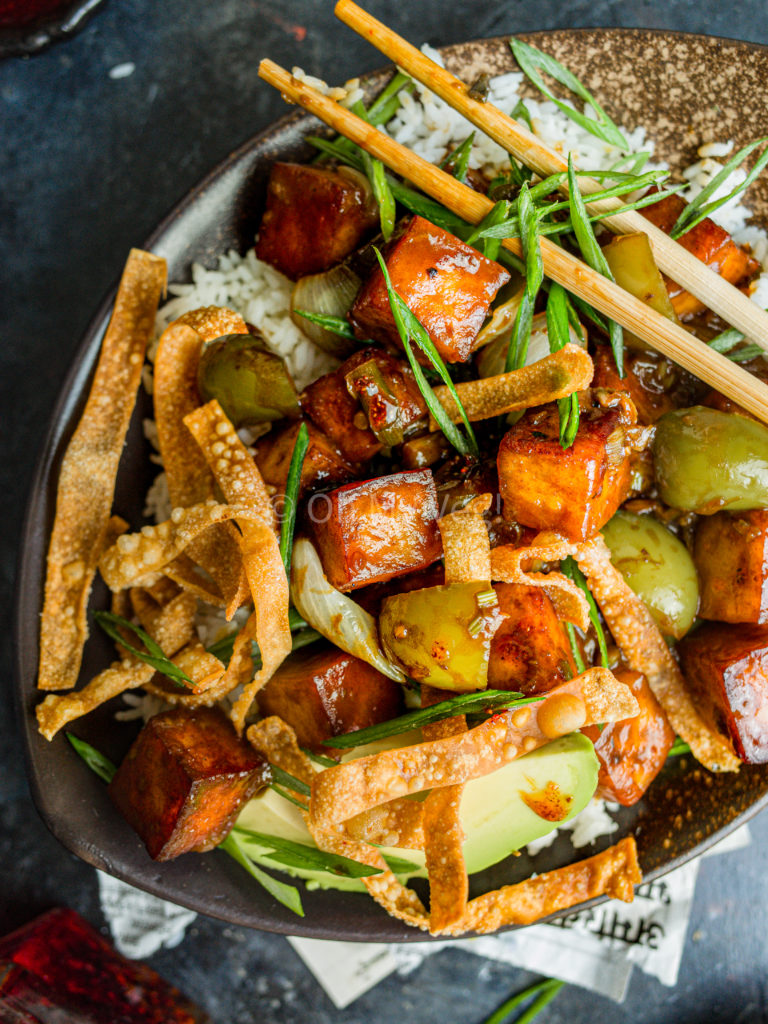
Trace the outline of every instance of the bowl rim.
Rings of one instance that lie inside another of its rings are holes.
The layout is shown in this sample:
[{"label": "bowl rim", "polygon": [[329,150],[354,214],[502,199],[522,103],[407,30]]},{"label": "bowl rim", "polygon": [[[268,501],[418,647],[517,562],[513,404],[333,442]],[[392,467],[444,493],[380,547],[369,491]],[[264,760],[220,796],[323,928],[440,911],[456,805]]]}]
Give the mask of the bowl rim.
[{"label": "bowl rim", "polygon": [[[33,515],[35,507],[56,480],[55,465],[77,419],[118,287],[116,282],[107,291],[72,354],[72,361],[47,423],[36,461],[25,509],[16,568],[13,617],[14,678],[12,690],[16,719],[21,731],[26,772],[34,805],[46,826],[65,848],[87,863],[160,898],[232,924],[280,934],[351,941],[438,941],[381,913],[381,920],[373,919],[370,934],[353,934],[343,928],[317,928],[305,924],[305,919],[275,914],[272,910],[243,912],[231,906],[220,910],[201,900],[195,893],[168,895],[167,880],[136,880],[130,872],[107,860],[96,847],[86,843],[69,821],[52,812],[37,767],[33,743],[37,734],[34,720],[25,704],[24,690],[30,667],[25,652],[25,630],[30,610],[38,615],[41,579],[30,580],[25,570],[31,547],[38,542]],[[237,146],[176,202],[147,238],[142,247],[151,250],[184,212],[194,205],[206,191],[258,147],[298,123],[312,118],[299,108],[282,116]],[[676,38],[731,45],[746,52],[759,54],[768,64],[768,45],[698,33],[623,27],[609,28],[552,29],[519,33],[522,38],[557,36],[561,35]],[[768,789],[737,816],[699,841],[695,847],[644,873],[643,883],[652,881],[698,857],[768,806]],[[444,56],[458,54],[472,44],[503,44],[509,36],[496,36],[439,47]],[[544,923],[606,902],[603,895],[542,919]],[[365,82],[375,82],[391,73],[391,64],[360,75]],[[36,675],[37,661],[34,657],[32,678]]]}]

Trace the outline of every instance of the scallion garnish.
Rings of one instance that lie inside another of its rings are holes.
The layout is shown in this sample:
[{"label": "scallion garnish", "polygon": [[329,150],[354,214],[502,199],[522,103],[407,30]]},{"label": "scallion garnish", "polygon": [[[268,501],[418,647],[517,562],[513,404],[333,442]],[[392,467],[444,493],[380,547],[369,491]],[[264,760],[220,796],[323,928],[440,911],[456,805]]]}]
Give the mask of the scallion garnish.
[{"label": "scallion garnish", "polygon": [[475,136],[474,130],[461,144],[449,153],[443,159],[438,166],[442,169],[451,168],[452,175],[461,183],[466,183],[470,155]]},{"label": "scallion garnish", "polygon": [[436,201],[413,189],[393,180],[390,185],[394,198],[413,213],[423,217],[438,226],[464,240],[474,230],[473,226]]},{"label": "scallion garnish", "polygon": [[[556,282],[551,282],[549,289],[546,310],[547,333],[551,352],[556,352],[563,348],[570,340],[568,307],[565,289]],[[564,450],[573,444],[579,424],[579,406],[576,394],[558,400],[558,406],[560,422],[560,443]]]},{"label": "scallion garnish", "polygon": [[477,226],[475,230],[466,240],[467,244],[474,246],[479,239],[479,249],[488,259],[497,260],[502,240],[485,236],[481,237],[482,233],[492,227],[508,220],[511,204],[509,200],[502,199],[494,204],[491,210]]},{"label": "scallion garnish", "polygon": [[539,237],[539,218],[537,210],[530,196],[527,183],[523,183],[517,202],[520,225],[520,237],[525,265],[525,291],[517,311],[506,357],[505,366],[506,372],[524,367],[529,343],[535,303],[543,278],[543,262]]},{"label": "scallion garnish", "polygon": [[768,141],[768,135],[750,143],[738,151],[711,180],[702,190],[681,212],[670,232],[670,236],[675,239],[690,230],[716,210],[745,191],[768,163],[768,144],[755,163],[743,182],[732,189],[728,194],[717,199],[707,202],[754,149]]},{"label": "scallion garnish", "polygon": [[306,141],[319,150],[323,154],[353,167],[362,173],[365,173],[362,151],[354,143],[349,143],[344,139],[331,140],[316,136],[307,136]]},{"label": "scallion garnish", "polygon": [[[590,267],[610,280],[614,279],[601,248],[598,244],[586,210],[584,200],[579,189],[571,157],[569,154],[568,169],[569,195],[569,205],[573,230],[583,257]],[[623,378],[623,329],[615,320],[608,320],[609,339],[619,375]]]},{"label": "scallion garnish", "polygon": [[[95,621],[110,637],[140,660],[165,676],[181,688],[193,687],[197,684],[191,677],[175,664],[163,653],[162,649],[143,629],[117,614],[105,611],[96,611],[93,615]],[[146,651],[139,650],[126,641],[120,630],[126,629],[134,633],[146,647]]]},{"label": "scallion garnish", "polygon": [[394,115],[401,105],[399,94],[404,89],[409,91],[413,89],[413,81],[407,74],[398,71],[374,101],[368,111],[367,116],[369,123],[375,126],[387,123]]},{"label": "scallion garnish", "polygon": [[394,230],[396,213],[394,196],[388,181],[384,166],[381,161],[364,152],[363,157],[365,171],[371,185],[373,193],[379,208],[379,215],[381,231],[385,241],[389,240]]},{"label": "scallion garnish", "polygon": [[348,321],[340,317],[328,314],[320,314],[294,308],[293,313],[306,319],[311,322],[344,338],[354,341],[358,340],[355,335],[351,326]]},{"label": "scallion garnish", "polygon": [[[624,135],[593,96],[575,75],[554,58],[519,39],[513,37],[510,41],[510,47],[519,65],[530,81],[568,117],[590,133],[624,151],[629,150],[629,145]],[[544,82],[540,76],[539,71],[546,73],[570,90],[594,111],[595,117],[590,117],[560,100]]]},{"label": "scallion garnish", "polygon": [[419,870],[419,865],[407,859],[392,855],[388,854],[382,854],[386,863],[390,870],[397,874],[404,874]]},{"label": "scallion garnish", "polygon": [[470,636],[474,638],[479,637],[483,624],[483,616],[478,615],[468,624],[467,630]]},{"label": "scallion garnish", "polygon": [[579,673],[583,673],[586,667],[582,655],[581,650],[576,637],[575,628],[572,623],[565,621],[564,623],[570,646],[573,659]]},{"label": "scallion garnish", "polygon": [[273,781],[293,791],[302,795],[309,796],[311,792],[310,786],[276,765],[272,764],[271,769]]},{"label": "scallion garnish", "polygon": [[324,852],[316,847],[292,841],[284,838],[263,833],[235,824],[233,831],[240,842],[254,844],[267,851],[259,855],[291,867],[325,871],[340,876],[350,878],[360,878],[382,873],[380,869],[363,864],[343,856]]},{"label": "scallion garnish", "polygon": [[269,784],[269,788],[271,789],[280,796],[297,807],[304,812],[308,811],[308,805],[299,800],[295,797],[287,790],[273,782]]},{"label": "scallion garnish", "polygon": [[336,760],[317,753],[307,748],[301,747],[302,751],[312,760],[324,767],[333,767],[339,763]]},{"label": "scallion garnish", "polygon": [[309,435],[306,423],[302,422],[298,430],[287,476],[279,547],[287,578],[290,582],[292,546],[296,520],[302,469],[304,461],[309,445]]},{"label": "scallion garnish", "polygon": [[492,587],[491,589],[477,593],[476,598],[476,604],[480,607],[494,607],[498,602],[498,596],[495,590]]},{"label": "scallion garnish", "polygon": [[[545,979],[516,994],[504,1002],[483,1024],[529,1024],[545,1006],[555,998],[565,983],[555,979]],[[513,1022],[508,1020],[510,1013],[532,997],[536,997],[534,1001],[523,1014]]]},{"label": "scallion garnish", "polygon": [[217,848],[227,853],[238,863],[275,899],[298,916],[303,917],[304,913],[299,892],[295,887],[273,878],[255,864],[245,851],[233,830]]},{"label": "scallion garnish", "polygon": [[[430,412],[447,438],[461,454],[479,457],[479,450],[475,436],[452,380],[443,361],[424,327],[392,285],[386,264],[379,250],[373,247],[383,275],[393,317],[410,365]],[[465,434],[454,424],[436,397],[411,349],[411,340],[419,347],[446,385],[460,413],[465,429]]]},{"label": "scallion garnish", "polygon": [[488,690],[462,694],[426,708],[414,710],[396,718],[376,725],[339,736],[324,741],[325,745],[343,749],[359,746],[396,735],[461,714],[491,713],[528,704],[542,700],[544,696],[526,697],[519,693],[511,691]]},{"label": "scallion garnish", "polygon": [[515,120],[522,121],[526,124],[529,130],[533,130],[532,118],[529,110],[523,99],[519,99],[510,113],[510,117]]},{"label": "scallion garnish", "polygon": [[88,767],[106,783],[110,783],[117,770],[112,761],[88,743],[69,732],[65,732],[66,736],[72,746]]},{"label": "scallion garnish", "polygon": [[667,757],[675,757],[690,753],[690,747],[688,743],[683,740],[678,735],[673,743],[668,753]]},{"label": "scallion garnish", "polygon": [[766,350],[754,343],[737,348],[745,339],[745,335],[734,328],[729,328],[718,335],[707,343],[713,350],[722,354],[732,361],[739,363],[748,361],[759,356],[766,357]]},{"label": "scallion garnish", "polygon": [[569,556],[561,562],[561,571],[579,587],[585,594],[589,607],[590,620],[595,630],[600,651],[602,666],[608,667],[609,663],[606,638],[594,598],[588,586],[584,575],[573,557]]}]

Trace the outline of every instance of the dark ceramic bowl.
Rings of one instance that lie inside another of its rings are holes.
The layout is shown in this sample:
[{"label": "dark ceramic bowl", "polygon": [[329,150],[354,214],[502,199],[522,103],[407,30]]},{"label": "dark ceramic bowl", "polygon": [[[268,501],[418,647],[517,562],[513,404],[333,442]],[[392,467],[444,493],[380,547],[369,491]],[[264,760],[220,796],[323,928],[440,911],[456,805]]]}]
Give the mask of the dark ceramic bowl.
[{"label": "dark ceramic bowl", "polygon": [[66,39],[79,31],[105,0],[0,0],[0,58],[4,57],[35,54],[55,42]]},{"label": "dark ceramic bowl", "polygon": [[[105,305],[94,318],[63,389],[39,463],[28,510],[17,605],[18,695],[34,799],[43,818],[62,844],[88,862],[153,894],[233,923],[276,932],[347,940],[418,941],[425,937],[388,916],[365,895],[317,891],[304,895],[305,917],[300,920],[274,901],[224,854],[187,855],[167,864],[152,863],[136,835],[113,809],[103,785],[73,753],[62,733],[49,743],[38,735],[33,710],[41,695],[35,690],[38,633],[47,541],[54,511],[57,467],[81,410],[109,309]],[[621,124],[644,123],[660,154],[678,168],[691,162],[701,141],[734,139],[737,146],[768,132],[766,109],[760,101],[768,86],[768,48],[712,38],[630,30],[585,30],[531,35],[532,40],[575,70]],[[583,856],[630,832],[636,835],[644,877],[652,880],[704,851],[768,803],[768,770],[746,766],[736,775],[713,776],[685,756],[670,761],[643,801],[619,815],[620,831],[577,855]],[[211,262],[217,253],[231,246],[243,251],[250,246],[259,221],[269,164],[277,157],[304,160],[313,152],[303,139],[318,123],[296,112],[247,143],[186,197],[148,240],[147,247],[168,259],[170,280],[187,280],[191,261]],[[140,520],[142,497],[152,476],[139,423],[149,412],[147,400],[139,399],[118,478],[116,508],[132,522]],[[470,879],[473,895],[570,862],[576,855],[563,837],[535,857],[514,857]],[[448,66],[469,81],[482,71],[498,73],[513,66],[505,41],[492,39],[446,49]],[[135,735],[136,727],[115,722],[113,703],[76,722],[75,732],[118,761]],[[85,681],[111,661],[110,643],[96,634],[86,648],[82,676]],[[768,225],[768,194],[764,183],[754,188],[750,198],[757,216]],[[369,78],[372,91],[382,86],[384,72]],[[96,605],[106,602],[105,591],[97,587],[92,598]]]}]

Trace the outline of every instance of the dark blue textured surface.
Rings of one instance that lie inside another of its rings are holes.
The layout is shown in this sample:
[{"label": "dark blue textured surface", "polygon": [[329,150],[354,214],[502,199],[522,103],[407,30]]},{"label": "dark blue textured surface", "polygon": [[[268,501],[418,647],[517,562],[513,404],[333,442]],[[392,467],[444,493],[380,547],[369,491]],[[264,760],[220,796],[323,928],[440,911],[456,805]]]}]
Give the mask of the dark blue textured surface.
[{"label": "dark blue textured surface", "polygon": [[[139,243],[184,192],[238,144],[285,112],[279,97],[256,79],[261,55],[339,80],[382,64],[379,55],[333,19],[332,4],[298,0],[110,0],[79,36],[34,58],[0,62],[0,309],[0,397],[2,441],[0,479],[5,525],[2,538],[2,607],[9,611],[18,531],[41,424],[46,420],[74,348],[99,301],[118,275],[128,246]],[[455,951],[438,954],[409,978],[390,978],[344,1012],[336,1012],[283,938],[234,929],[200,918],[180,948],[154,956],[152,965],[208,1008],[217,1024],[287,1021],[350,1024],[357,1021],[475,1024],[527,976]],[[768,819],[754,821],[751,849],[703,862],[690,934],[677,989],[668,990],[636,973],[627,1003],[620,1007],[574,988],[565,991],[541,1017],[542,1023],[607,1021],[755,1023],[768,1020],[768,888],[766,884]],[[728,5],[715,0],[559,2],[417,0],[409,4],[371,0],[367,7],[409,38],[439,45],[506,32],[572,26],[642,26],[704,32],[768,43],[764,0]],[[101,925],[95,875],[50,838],[29,800],[7,700],[0,738],[0,934],[55,903],[67,903]],[[4,632],[0,686],[10,686],[9,625]],[[131,77],[112,80],[108,70],[127,61],[137,65]]]}]

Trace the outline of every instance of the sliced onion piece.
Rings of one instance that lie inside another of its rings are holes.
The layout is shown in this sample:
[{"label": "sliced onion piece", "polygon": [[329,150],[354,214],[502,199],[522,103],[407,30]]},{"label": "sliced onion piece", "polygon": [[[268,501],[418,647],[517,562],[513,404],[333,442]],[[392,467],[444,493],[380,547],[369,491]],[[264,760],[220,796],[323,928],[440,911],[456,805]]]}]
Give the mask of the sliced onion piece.
[{"label": "sliced onion piece", "polygon": [[294,323],[305,335],[321,349],[340,358],[347,356],[357,347],[355,343],[297,314],[293,310],[302,310],[312,313],[344,317],[350,309],[361,286],[361,279],[345,264],[340,264],[325,272],[306,276],[297,281],[291,294],[290,315]]},{"label": "sliced onion piece", "polygon": [[386,658],[380,647],[375,619],[354,601],[334,588],[327,580],[318,554],[311,542],[303,537],[294,543],[291,579],[291,596],[294,606],[307,623],[342,650],[365,661],[390,678],[398,682],[406,681],[403,672]]}]

